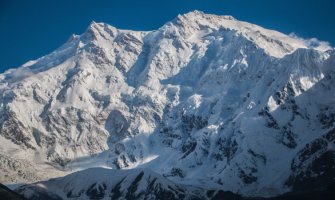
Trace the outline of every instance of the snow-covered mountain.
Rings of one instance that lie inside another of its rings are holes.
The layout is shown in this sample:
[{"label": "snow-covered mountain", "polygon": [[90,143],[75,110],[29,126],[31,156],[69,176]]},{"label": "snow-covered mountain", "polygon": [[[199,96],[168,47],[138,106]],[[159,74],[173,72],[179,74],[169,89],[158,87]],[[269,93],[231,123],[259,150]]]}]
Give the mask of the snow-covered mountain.
[{"label": "snow-covered mountain", "polygon": [[[127,169],[144,168],[150,170],[145,173],[155,177],[165,177],[163,188],[182,185],[188,185],[206,190],[219,190],[230,191],[246,196],[275,196],[292,190],[296,191],[326,187],[334,182],[335,174],[335,51],[324,43],[313,43],[248,23],[239,21],[230,16],[217,16],[195,11],[180,16],[156,30],[146,32],[119,30],[107,24],[93,22],[81,36],[74,35],[61,47],[48,55],[0,75],[0,160],[1,180],[12,182],[30,182],[47,178],[62,176],[71,172],[92,167],[106,167],[116,169]],[[138,169],[131,171],[113,171],[116,177],[136,173]]]}]

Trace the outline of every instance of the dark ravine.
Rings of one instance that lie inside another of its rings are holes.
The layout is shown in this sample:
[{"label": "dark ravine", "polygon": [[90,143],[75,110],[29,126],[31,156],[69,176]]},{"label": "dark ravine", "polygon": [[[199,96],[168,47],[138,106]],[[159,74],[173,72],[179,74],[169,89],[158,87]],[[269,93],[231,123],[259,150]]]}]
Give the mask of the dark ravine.
[{"label": "dark ravine", "polygon": [[21,195],[16,192],[15,192],[11,190],[7,187],[4,185],[0,183],[0,200],[29,200],[25,198]]}]

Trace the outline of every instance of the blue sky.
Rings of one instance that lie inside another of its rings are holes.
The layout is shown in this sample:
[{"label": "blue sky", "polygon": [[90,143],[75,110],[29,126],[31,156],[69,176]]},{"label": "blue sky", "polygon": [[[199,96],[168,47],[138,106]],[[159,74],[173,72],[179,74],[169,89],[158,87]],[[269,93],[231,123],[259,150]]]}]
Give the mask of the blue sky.
[{"label": "blue sky", "polygon": [[118,28],[138,30],[151,30],[156,29],[179,14],[188,12],[196,9],[209,13],[223,15],[231,15],[240,20],[246,21],[257,24],[266,28],[273,29],[286,33],[295,32],[299,37],[309,38],[316,37],[321,40],[329,41],[334,47],[335,41],[335,10],[335,0],[219,0],[108,0],[4,0],[0,0],[0,73],[9,68],[17,67],[29,60],[38,58],[49,53],[64,43],[72,33],[79,34],[83,33],[92,20],[99,22],[105,22]]}]

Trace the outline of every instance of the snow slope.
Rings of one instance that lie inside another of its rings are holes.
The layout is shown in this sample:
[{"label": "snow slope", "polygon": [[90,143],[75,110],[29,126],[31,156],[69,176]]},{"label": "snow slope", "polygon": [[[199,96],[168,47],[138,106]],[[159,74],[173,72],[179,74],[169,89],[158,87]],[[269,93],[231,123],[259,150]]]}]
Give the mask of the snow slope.
[{"label": "snow slope", "polygon": [[[237,20],[230,16],[217,16],[195,11],[180,16],[155,31],[144,32],[121,30],[106,24],[93,22],[82,35],[72,37],[60,48],[38,60],[29,62],[17,69],[11,69],[0,75],[0,141],[0,155],[10,155],[12,160],[27,162],[27,175],[35,168],[42,172],[35,175],[39,178],[49,178],[92,167],[106,167],[116,169],[148,168],[176,183],[216,190],[226,190],[246,196],[275,196],[300,187],[313,177],[325,185],[332,181],[334,176],[334,151],[335,93],[334,82],[335,52],[330,46],[310,46],[307,41]],[[3,181],[21,181],[8,163],[0,166],[1,173],[11,169],[14,173]],[[327,156],[326,168],[314,167],[322,156]],[[25,181],[34,181],[36,177],[30,176]],[[327,174],[328,179],[319,174]],[[314,184],[305,186],[312,188]]]}]

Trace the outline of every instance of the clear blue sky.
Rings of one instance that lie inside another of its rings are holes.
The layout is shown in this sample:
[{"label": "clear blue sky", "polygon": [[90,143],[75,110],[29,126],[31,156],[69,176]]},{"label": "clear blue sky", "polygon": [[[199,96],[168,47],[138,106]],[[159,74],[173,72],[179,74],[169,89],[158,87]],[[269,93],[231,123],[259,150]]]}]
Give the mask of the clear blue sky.
[{"label": "clear blue sky", "polygon": [[152,30],[158,28],[181,13],[185,13],[196,9],[209,13],[223,15],[231,15],[240,20],[246,21],[260,25],[266,28],[273,29],[286,33],[294,32],[299,36],[307,38],[316,37],[321,40],[329,41],[334,47],[335,41],[335,0],[329,0],[117,0],[12,0],[0,0],[0,73],[9,68],[17,67],[29,60],[38,58],[49,53],[64,43],[72,33],[79,34],[83,33],[91,21],[105,22],[118,28],[138,30]]}]

